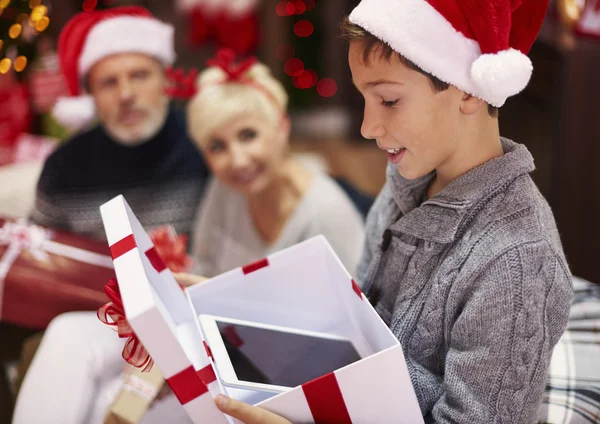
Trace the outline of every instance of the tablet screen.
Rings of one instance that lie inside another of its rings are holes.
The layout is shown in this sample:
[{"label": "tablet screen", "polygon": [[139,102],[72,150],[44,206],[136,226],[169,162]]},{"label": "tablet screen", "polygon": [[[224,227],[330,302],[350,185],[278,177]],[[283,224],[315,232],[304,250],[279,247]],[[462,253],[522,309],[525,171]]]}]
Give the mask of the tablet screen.
[{"label": "tablet screen", "polygon": [[249,326],[217,321],[218,327],[238,380],[289,387],[294,387],[305,383],[361,359],[351,342],[344,340],[335,340],[305,335],[296,334]]}]

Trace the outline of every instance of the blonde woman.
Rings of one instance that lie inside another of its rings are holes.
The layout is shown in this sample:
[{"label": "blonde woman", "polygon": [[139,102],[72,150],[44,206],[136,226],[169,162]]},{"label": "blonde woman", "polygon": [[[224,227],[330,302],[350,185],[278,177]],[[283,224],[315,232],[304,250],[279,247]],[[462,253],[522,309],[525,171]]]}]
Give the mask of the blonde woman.
[{"label": "blonde woman", "polygon": [[197,263],[194,273],[209,277],[259,259],[264,256],[320,234],[325,236],[349,271],[353,274],[360,257],[364,235],[362,218],[350,200],[336,182],[321,171],[295,159],[289,152],[290,120],[286,112],[288,97],[281,84],[264,65],[250,61],[235,65],[232,55],[222,51],[197,78],[197,93],[188,104],[187,117],[189,133],[201,152],[213,175],[199,212],[193,240],[193,256]]}]

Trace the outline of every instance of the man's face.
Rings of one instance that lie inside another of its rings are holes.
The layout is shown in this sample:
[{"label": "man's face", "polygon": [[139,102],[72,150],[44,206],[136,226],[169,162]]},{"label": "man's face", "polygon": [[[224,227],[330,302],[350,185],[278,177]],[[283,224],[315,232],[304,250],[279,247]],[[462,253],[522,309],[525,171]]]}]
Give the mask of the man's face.
[{"label": "man's face", "polygon": [[90,93],[94,98],[98,115],[108,133],[120,144],[133,147],[142,144],[151,138],[163,127],[168,111],[168,98],[165,93],[166,83],[166,77],[162,65],[155,59],[145,54],[129,53],[111,55],[99,61],[91,69],[88,75],[88,86]]}]

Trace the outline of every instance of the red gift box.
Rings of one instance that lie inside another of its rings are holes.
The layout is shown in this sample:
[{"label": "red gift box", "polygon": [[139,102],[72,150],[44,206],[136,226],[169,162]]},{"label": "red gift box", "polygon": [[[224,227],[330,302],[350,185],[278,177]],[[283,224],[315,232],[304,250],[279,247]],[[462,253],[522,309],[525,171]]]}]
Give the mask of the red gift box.
[{"label": "red gift box", "polygon": [[94,241],[66,232],[44,228],[22,220],[0,219],[0,320],[29,328],[44,329],[52,319],[61,313],[80,310],[94,311],[108,300],[104,292],[104,286],[109,279],[115,277],[110,253],[105,243]]}]

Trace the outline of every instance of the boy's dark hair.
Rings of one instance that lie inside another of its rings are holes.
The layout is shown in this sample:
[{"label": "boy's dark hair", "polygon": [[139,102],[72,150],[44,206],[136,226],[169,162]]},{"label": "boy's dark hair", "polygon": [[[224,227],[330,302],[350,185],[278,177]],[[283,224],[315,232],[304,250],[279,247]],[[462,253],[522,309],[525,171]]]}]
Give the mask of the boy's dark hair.
[{"label": "boy's dark hair", "polygon": [[[358,25],[352,23],[346,16],[341,25],[342,38],[347,41],[361,41],[364,43],[363,50],[363,62],[368,63],[370,54],[375,50],[380,49],[380,56],[389,61],[391,60],[392,55],[396,54],[399,59],[405,66],[422,74],[428,77],[433,88],[436,92],[444,91],[449,88],[449,84],[426,72],[414,63],[392,49],[392,47]],[[497,117],[499,113],[498,108],[488,104],[488,114],[492,117]]]}]

